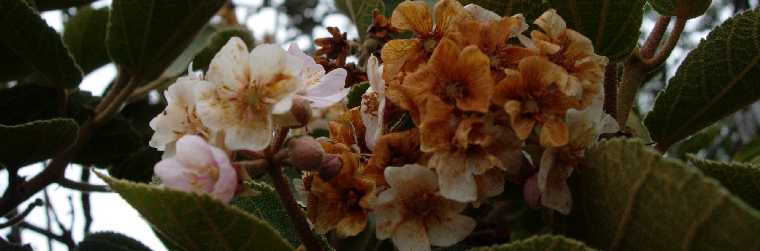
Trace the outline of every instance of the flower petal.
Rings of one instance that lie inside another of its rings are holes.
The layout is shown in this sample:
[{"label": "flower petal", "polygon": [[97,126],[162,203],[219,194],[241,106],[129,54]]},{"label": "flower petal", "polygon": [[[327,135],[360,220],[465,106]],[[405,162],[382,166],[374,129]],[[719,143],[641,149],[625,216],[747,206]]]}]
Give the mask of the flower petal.
[{"label": "flower petal", "polygon": [[426,1],[405,1],[397,5],[392,14],[391,18],[391,22],[394,27],[404,30],[410,30],[420,34],[425,34],[433,30],[432,18],[430,10],[425,2]]},{"label": "flower petal", "polygon": [[209,68],[206,74],[206,79],[216,84],[226,86],[229,88],[237,89],[243,84],[247,83],[249,79],[248,49],[245,43],[238,37],[233,37],[224,45],[211,61]]},{"label": "flower petal", "polygon": [[170,159],[165,159],[157,163],[154,167],[154,173],[158,176],[161,181],[163,185],[172,189],[189,192],[193,192],[194,189],[190,181],[190,176],[186,173],[186,169],[185,164],[182,163],[173,158],[168,158]]},{"label": "flower petal", "polygon": [[477,198],[477,185],[472,171],[469,167],[468,160],[463,154],[451,153],[435,153],[429,163],[430,167],[435,169],[438,175],[438,184],[440,188],[440,192],[442,196],[459,202],[474,202]]},{"label": "flower petal", "polygon": [[361,232],[366,227],[367,223],[367,214],[363,212],[353,212],[343,218],[337,223],[336,227],[336,231],[337,235],[344,238],[346,237],[355,236]]},{"label": "flower petal", "polygon": [[385,179],[389,185],[403,195],[412,195],[420,191],[435,191],[438,185],[438,180],[436,173],[424,166],[416,164],[410,164],[399,167],[395,167],[391,166],[386,168],[384,172]]},{"label": "flower petal", "polygon": [[492,11],[491,11],[480,6],[476,4],[470,4],[464,5],[464,8],[472,17],[478,21],[490,21],[497,20],[501,18],[501,16]]},{"label": "flower petal", "polygon": [[484,54],[475,46],[467,46],[461,53],[458,59],[457,65],[460,72],[466,72],[466,94],[464,98],[458,98],[456,101],[458,108],[464,111],[487,112],[490,105],[493,94],[494,86],[494,81],[491,74],[489,58]]},{"label": "flower petal", "polygon": [[176,148],[177,155],[176,156],[177,160],[190,167],[200,167],[216,163],[210,151],[211,147],[203,138],[193,135],[185,135],[177,141]]},{"label": "flower petal", "polygon": [[435,4],[434,8],[435,30],[436,33],[443,34],[447,33],[450,29],[454,28],[456,23],[465,18],[470,18],[469,14],[464,8],[459,1],[455,0],[441,0]]},{"label": "flower petal", "polygon": [[225,130],[225,144],[228,149],[233,150],[244,150],[259,151],[265,149],[270,143],[273,137],[272,124],[272,117],[268,115],[257,120],[252,120],[250,125],[245,127],[239,126],[232,126]]},{"label": "flower petal", "polygon": [[465,239],[476,227],[476,221],[470,217],[458,214],[453,214],[439,221],[431,222],[427,222],[427,234],[431,244],[435,246],[446,247],[453,245]]},{"label": "flower petal", "polygon": [[569,141],[569,131],[567,126],[565,122],[556,117],[552,116],[542,125],[540,135],[540,141],[541,145],[549,147],[558,147],[566,145]]},{"label": "flower petal", "polygon": [[[423,51],[422,45],[418,39],[395,39],[386,43],[382,48],[381,53],[381,57],[384,63],[384,69],[382,75],[385,80],[389,81],[395,77],[403,69],[412,67],[418,64],[424,63],[424,58],[420,55]],[[409,3],[412,1],[408,1],[401,4]]]},{"label": "flower petal", "polygon": [[560,37],[561,33],[566,30],[566,23],[558,13],[554,9],[550,9],[545,12],[533,22],[535,24],[548,34],[551,38],[556,39]]},{"label": "flower petal", "polygon": [[419,220],[410,219],[398,225],[391,239],[399,251],[430,251],[431,249],[430,244],[425,227]]},{"label": "flower petal", "polygon": [[[297,57],[289,54],[277,45],[269,44],[262,44],[253,49],[250,54],[248,59],[250,66],[251,79],[257,84],[268,84],[276,79],[282,78],[283,75],[292,78],[300,75],[303,65],[301,60]],[[300,81],[293,81],[297,84],[293,86],[282,86],[287,88],[287,92],[292,92],[297,90],[304,84]]]},{"label": "flower petal", "polygon": [[218,168],[218,177],[213,189],[212,196],[223,201],[223,202],[228,203],[233,197],[237,188],[238,179],[237,178],[237,174],[230,162],[229,158],[226,153],[219,149],[211,146],[211,152]]},{"label": "flower petal", "polygon": [[373,89],[379,93],[385,93],[385,82],[382,77],[383,77],[383,66],[379,66],[378,59],[373,55],[368,59],[367,66],[367,72],[368,78],[370,85]]}]

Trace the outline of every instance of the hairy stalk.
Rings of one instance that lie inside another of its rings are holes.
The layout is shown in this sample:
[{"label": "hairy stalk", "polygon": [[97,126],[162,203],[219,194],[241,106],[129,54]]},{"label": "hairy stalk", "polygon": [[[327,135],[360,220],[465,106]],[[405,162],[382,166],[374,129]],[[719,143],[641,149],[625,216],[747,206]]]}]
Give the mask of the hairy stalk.
[{"label": "hairy stalk", "polygon": [[662,40],[664,33],[666,32],[672,18],[668,16],[660,16],[657,21],[654,27],[641,49],[640,55],[644,58],[649,58],[653,57]]},{"label": "hairy stalk", "polygon": [[74,181],[66,178],[63,178],[56,181],[56,183],[66,188],[79,191],[84,193],[95,192],[105,192],[107,193],[112,191],[108,186],[91,184],[90,183]]},{"label": "hairy stalk", "polygon": [[617,106],[617,113],[615,118],[619,123],[623,124],[627,121],[637,96],[638,91],[645,79],[649,69],[640,59],[638,53],[634,51],[634,54],[625,61],[623,71],[622,80],[619,84]]},{"label": "hairy stalk", "polygon": [[274,160],[274,156],[279,150],[285,140],[288,133],[288,128],[280,128],[277,133],[274,142],[267,151],[269,158],[270,165],[267,171],[272,179],[274,187],[278,194],[281,201],[286,209],[304,247],[309,251],[317,251],[321,250],[321,245],[310,228],[305,216],[295,199],[288,183],[282,171],[282,167],[279,161]]},{"label": "hairy stalk", "polygon": [[655,55],[650,57],[646,57],[641,53],[642,59],[649,68],[651,70],[665,62],[665,61],[671,54],[680,39],[685,27],[685,25],[688,19],[683,17],[677,17],[673,28],[671,34],[663,45],[661,49],[659,49]]}]

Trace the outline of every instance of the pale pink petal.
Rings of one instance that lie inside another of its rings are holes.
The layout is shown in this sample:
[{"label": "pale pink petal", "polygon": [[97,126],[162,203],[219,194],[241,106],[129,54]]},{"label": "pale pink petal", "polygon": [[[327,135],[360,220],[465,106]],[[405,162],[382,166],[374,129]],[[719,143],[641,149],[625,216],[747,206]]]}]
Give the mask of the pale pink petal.
[{"label": "pale pink petal", "polygon": [[234,195],[237,187],[237,174],[230,162],[229,158],[226,153],[219,149],[212,146],[211,151],[217,167],[219,168],[218,173],[218,178],[213,188],[212,196],[225,202],[225,203],[230,201]]},{"label": "pale pink petal", "polygon": [[413,194],[419,191],[435,191],[437,184],[437,178],[436,173],[426,167],[416,164],[409,164],[399,167],[387,167],[384,171],[384,176],[389,185],[394,188],[400,193],[405,194]]},{"label": "pale pink petal", "polygon": [[494,12],[486,9],[476,4],[467,4],[464,8],[470,15],[478,21],[492,21],[497,20],[501,18],[501,16],[500,16]]},{"label": "pale pink petal", "polygon": [[248,49],[245,43],[238,37],[232,37],[214,57],[209,65],[209,69],[206,74],[206,79],[216,84],[227,86],[230,88],[236,89],[248,82],[248,73],[249,69],[248,60]]},{"label": "pale pink petal", "polygon": [[430,163],[431,167],[435,169],[438,175],[438,183],[441,195],[446,198],[461,202],[471,202],[477,200],[477,185],[472,170],[468,166],[467,159],[462,156],[457,154],[437,153],[431,158]]},{"label": "pale pink petal", "polygon": [[385,82],[382,77],[383,71],[383,66],[379,66],[378,60],[375,56],[371,56],[367,63],[367,73],[369,82],[371,87],[376,91],[381,94],[385,94]]},{"label": "pale pink petal", "polygon": [[424,225],[419,221],[411,219],[402,223],[398,226],[393,234],[392,239],[393,242],[399,251],[431,251],[430,243]]},{"label": "pale pink petal", "polygon": [[399,205],[395,203],[396,197],[395,191],[391,188],[379,194],[377,200],[379,201],[383,201],[382,203],[372,204],[376,228],[376,237],[381,240],[390,238],[398,225],[403,218],[401,210],[399,209]]},{"label": "pale pink petal", "polygon": [[294,98],[294,95],[286,95],[280,100],[276,103],[274,105],[271,112],[273,114],[283,114],[289,112],[292,106]]},{"label": "pale pink petal", "polygon": [[234,126],[228,128],[225,132],[225,144],[228,149],[233,150],[244,150],[259,151],[265,149],[270,143],[273,137],[272,124],[272,120],[271,116],[266,116],[257,120],[251,121],[250,125],[246,127]]},{"label": "pale pink petal", "polygon": [[185,135],[177,141],[176,148],[177,153],[176,158],[189,168],[197,167],[201,167],[215,163],[210,151],[211,147],[202,137],[193,135]]},{"label": "pale pink petal", "polygon": [[348,74],[346,70],[342,68],[338,68],[331,71],[321,77],[320,82],[316,85],[308,87],[306,91],[306,96],[315,96],[320,97],[331,96],[341,91],[345,90],[345,81]]},{"label": "pale pink petal", "polygon": [[194,189],[190,182],[191,177],[186,172],[186,168],[184,164],[175,159],[171,158],[169,159],[165,159],[157,163],[154,167],[154,172],[158,177],[163,185],[169,188],[177,190],[189,192],[193,192]]},{"label": "pale pink petal", "polygon": [[453,245],[461,241],[471,233],[476,228],[476,221],[470,217],[458,214],[453,214],[442,219],[431,222],[427,222],[427,234],[431,244],[435,246],[446,247]]},{"label": "pale pink petal", "polygon": [[[251,78],[254,79],[256,84],[267,84],[273,79],[279,75],[282,74],[293,77],[299,76],[303,67],[302,61],[297,57],[289,54],[277,45],[269,44],[262,44],[253,49],[250,54],[249,59]],[[295,92],[303,85],[302,81],[294,81],[296,86],[290,87],[288,86],[289,91]]]},{"label": "pale pink petal", "polygon": [[288,49],[288,53],[300,59],[303,63],[303,72],[320,73],[324,74],[324,67],[316,62],[313,57],[306,54],[300,49],[296,43],[292,43]]},{"label": "pale pink petal", "polygon": [[225,116],[225,104],[221,102],[216,95],[217,93],[215,86],[205,85],[207,86],[198,86],[196,89],[196,94],[198,98],[196,105],[196,113],[200,119],[203,125],[214,131],[219,131],[224,129],[230,122]]}]

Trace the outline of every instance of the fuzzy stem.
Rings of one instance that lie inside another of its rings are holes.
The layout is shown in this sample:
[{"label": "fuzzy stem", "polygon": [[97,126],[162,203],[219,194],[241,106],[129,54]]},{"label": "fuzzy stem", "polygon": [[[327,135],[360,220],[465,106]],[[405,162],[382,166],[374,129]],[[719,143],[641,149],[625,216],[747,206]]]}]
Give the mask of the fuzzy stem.
[{"label": "fuzzy stem", "polygon": [[644,81],[649,70],[647,66],[640,60],[638,53],[635,52],[624,64],[622,80],[620,83],[618,91],[617,110],[617,114],[616,119],[619,123],[623,124],[627,121],[640,87]]},{"label": "fuzzy stem", "polygon": [[666,16],[660,16],[657,21],[653,29],[642,47],[640,55],[644,58],[651,58],[654,54],[659,46],[662,40],[663,36],[666,31],[672,17]]},{"label": "fuzzy stem", "polygon": [[676,46],[684,30],[686,22],[689,20],[683,17],[677,17],[672,31],[670,36],[661,49],[657,51],[655,55],[651,57],[645,57],[648,55],[641,54],[643,60],[646,65],[651,69],[655,68],[665,62],[665,60],[669,57]]}]

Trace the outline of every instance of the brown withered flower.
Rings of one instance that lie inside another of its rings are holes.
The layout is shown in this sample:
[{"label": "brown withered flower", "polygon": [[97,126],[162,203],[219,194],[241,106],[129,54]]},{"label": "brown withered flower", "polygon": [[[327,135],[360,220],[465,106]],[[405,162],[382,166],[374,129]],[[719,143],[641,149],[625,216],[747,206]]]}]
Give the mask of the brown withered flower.
[{"label": "brown withered flower", "polygon": [[335,60],[337,65],[341,67],[345,65],[345,61],[350,51],[350,46],[349,42],[347,38],[347,33],[343,32],[342,34],[338,27],[327,27],[328,32],[331,34],[331,37],[319,38],[315,39],[314,43],[318,48],[315,52],[314,56],[317,57],[326,56],[328,59]]},{"label": "brown withered flower", "polygon": [[567,75],[563,74],[564,70],[559,66],[542,57],[533,56],[524,59],[519,63],[518,70],[505,69],[505,77],[496,87],[494,103],[503,106],[505,111],[510,117],[512,127],[520,139],[526,139],[537,125],[540,129],[540,144],[547,147],[558,147],[567,144],[569,139],[569,133],[568,128],[564,121],[565,115],[570,108],[577,108],[579,104],[577,99],[569,97],[559,90],[560,86],[567,81]]},{"label": "brown withered flower", "polygon": [[391,19],[392,25],[402,31],[413,31],[416,37],[409,39],[400,39],[392,40],[385,44],[381,52],[383,62],[385,66],[383,77],[388,81],[394,78],[400,71],[414,71],[418,65],[424,64],[430,54],[436,46],[438,40],[451,31],[455,24],[462,19],[471,18],[458,1],[454,0],[441,0],[431,9],[426,3],[426,1],[405,1],[399,4],[392,14]]},{"label": "brown withered flower", "polygon": [[373,10],[373,20],[372,24],[368,27],[368,36],[384,43],[390,40],[390,34],[399,32],[397,31],[399,30],[392,26],[391,22],[388,18],[381,14],[379,10]]},{"label": "brown withered flower", "polygon": [[419,149],[419,132],[415,129],[405,131],[385,134],[378,139],[374,149],[373,153],[364,169],[364,174],[371,179],[373,179],[378,186],[386,186],[387,184],[384,178],[383,173],[386,167],[391,166],[402,166],[406,164],[411,164],[416,163],[422,154]]},{"label": "brown withered flower", "polygon": [[338,155],[342,163],[340,170],[337,175],[328,180],[324,180],[316,173],[309,173],[304,179],[304,188],[308,192],[307,203],[307,215],[317,233],[324,234],[335,229],[338,236],[343,237],[355,236],[366,227],[370,201],[374,198],[375,183],[359,174],[361,168],[358,154],[351,151],[349,147],[340,143],[331,146],[325,147],[326,152]]}]

